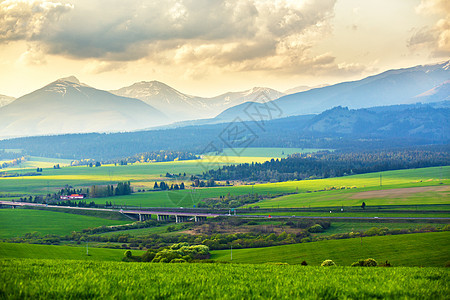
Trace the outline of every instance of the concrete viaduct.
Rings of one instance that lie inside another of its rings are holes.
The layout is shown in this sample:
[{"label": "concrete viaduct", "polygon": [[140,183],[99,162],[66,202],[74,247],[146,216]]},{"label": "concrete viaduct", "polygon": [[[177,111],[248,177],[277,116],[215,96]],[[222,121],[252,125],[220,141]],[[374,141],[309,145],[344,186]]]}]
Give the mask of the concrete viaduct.
[{"label": "concrete viaduct", "polygon": [[130,216],[132,216],[140,221],[143,221],[151,219],[151,215],[156,215],[158,221],[169,221],[171,216],[174,216],[176,223],[187,222],[185,221],[193,220],[196,222],[204,222],[209,217],[216,217],[220,214],[200,213],[178,212],[164,212],[141,210],[120,210],[121,213]]},{"label": "concrete viaduct", "polygon": [[215,217],[220,216],[220,214],[202,213],[178,212],[162,211],[164,212],[149,210],[123,210],[94,208],[82,207],[76,207],[62,206],[50,205],[34,203],[18,202],[6,201],[0,201],[0,205],[15,207],[31,206],[32,207],[47,207],[63,209],[92,210],[90,211],[104,211],[119,212],[131,218],[141,221],[150,220],[152,215],[156,215],[158,221],[169,221],[171,216],[174,216],[176,223],[187,222],[185,221],[193,220],[196,222],[204,222],[209,217]]}]

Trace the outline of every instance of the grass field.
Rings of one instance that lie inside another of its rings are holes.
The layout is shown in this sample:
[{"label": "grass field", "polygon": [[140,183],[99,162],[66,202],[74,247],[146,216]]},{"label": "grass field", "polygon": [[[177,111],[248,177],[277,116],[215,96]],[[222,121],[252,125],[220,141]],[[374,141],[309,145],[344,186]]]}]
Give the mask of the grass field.
[{"label": "grass field", "polygon": [[311,153],[329,149],[302,148],[270,148],[251,147],[247,148],[224,148],[222,152],[218,156],[229,156],[233,157],[237,156],[244,157],[257,157],[270,158],[268,159],[275,158],[285,158],[289,155],[296,153]]},{"label": "grass field", "polygon": [[413,229],[422,227],[427,226],[433,226],[443,228],[448,224],[412,223],[380,223],[358,222],[332,222],[330,227],[325,232],[321,233],[317,233],[314,235],[321,236],[329,236],[329,235],[346,233],[358,231],[366,231],[374,227],[380,228],[397,229]]},{"label": "grass field", "polygon": [[[443,267],[446,263],[450,261],[450,232],[439,232],[437,233],[428,233],[410,234],[390,236],[382,236],[323,241],[288,245],[263,248],[239,249],[240,250],[233,249],[233,263],[254,263],[283,262],[291,264],[299,264],[304,260],[311,265],[319,265],[324,259],[331,259],[338,265],[343,266],[347,266],[361,258],[374,258],[379,262],[383,262],[387,260],[395,266],[414,266]],[[218,250],[212,252],[212,259],[231,262],[230,250]]]},{"label": "grass field", "polygon": [[61,299],[81,299],[102,298],[125,299],[408,299],[412,298],[423,299],[447,299],[450,292],[448,283],[450,279],[449,270],[442,268],[376,268],[312,267],[273,265],[176,264],[157,264],[135,263],[65,261],[47,260],[0,260],[0,297],[10,299],[46,299],[50,298]]},{"label": "grass field", "polygon": [[[107,236],[123,234],[128,234],[137,237],[147,236],[151,234],[160,234],[160,235],[164,234],[168,235],[179,234],[179,232],[175,232],[182,229],[182,227],[186,224],[178,223],[171,223],[167,224],[164,224],[160,226],[155,227],[143,228],[126,230],[109,232],[97,234],[98,235],[103,236]],[[174,231],[169,233],[167,229],[170,226]]]},{"label": "grass field", "polygon": [[[137,163],[124,166],[104,165],[100,167],[75,166],[69,167],[62,167],[61,169],[45,168],[43,170],[42,175],[36,176],[12,177],[0,178],[0,193],[43,193],[54,192],[62,188],[66,185],[77,187],[88,187],[92,185],[115,184],[120,181],[130,181],[135,188],[153,188],[154,181],[169,181],[172,179],[164,177],[166,173],[176,174],[187,173],[187,180],[191,174],[200,174],[211,168],[216,168],[226,164],[256,161],[265,161],[265,158],[234,157],[224,161],[218,161],[213,157],[207,158],[201,160],[179,161],[151,163]],[[34,172],[35,168],[21,169],[19,173]],[[15,173],[20,170],[15,169],[7,171]]]},{"label": "grass field", "polygon": [[109,220],[96,217],[78,215],[58,212],[28,209],[0,209],[0,238],[5,238],[20,237],[27,233],[37,232],[44,235],[46,234],[65,235],[69,234],[73,231],[78,231],[87,228],[123,224],[130,223],[130,221]]},{"label": "grass field", "polygon": [[[300,264],[304,259],[310,266],[319,265],[324,259],[332,259],[338,266],[348,266],[359,259],[371,257],[381,263],[387,260],[394,266],[409,266],[444,267],[450,260],[450,232],[438,232],[434,233],[423,233],[388,236],[379,236],[359,238],[336,240],[327,240],[315,242],[261,248],[233,249],[233,259],[231,260],[230,250],[216,250],[211,252],[211,258],[215,260],[225,262],[258,264],[265,263],[277,263]],[[86,248],[82,247],[0,243],[0,258],[66,259],[99,260],[108,260],[119,261],[123,256],[124,250],[120,249],[89,248],[90,256],[86,256]],[[132,250],[133,255],[141,255],[144,251]]]},{"label": "grass field", "polygon": [[433,204],[449,204],[450,192],[450,185],[426,186],[421,186],[417,185],[417,187],[382,190],[375,190],[371,191],[368,189],[362,192],[358,189],[352,189],[327,191],[311,193],[305,193],[289,195],[265,200],[251,206],[258,206],[262,208],[291,207],[298,207],[337,206],[341,205],[346,206],[360,206],[363,201],[368,205],[372,206],[381,205],[410,205]]},{"label": "grass field", "polygon": [[27,156],[27,160],[26,161],[12,167],[7,168],[4,170],[11,171],[19,171],[23,169],[29,170],[31,171],[36,168],[53,168],[54,165],[59,164],[61,168],[62,167],[69,166],[72,161],[73,160],[65,159],[51,158],[32,156]]},{"label": "grass field", "polygon": [[244,214],[249,216],[254,215],[269,216],[284,216],[289,217],[293,216],[302,217],[322,217],[355,218],[419,218],[450,218],[450,211],[437,213],[435,212],[424,212],[420,211],[414,212],[405,212],[397,211],[399,212],[365,211],[361,209],[359,212],[341,212],[337,209],[333,210],[331,214],[329,210],[322,212],[272,212]]},{"label": "grass field", "polygon": [[[71,246],[36,245],[35,244],[11,243],[0,243],[0,259],[11,258],[22,258],[43,259],[66,260],[104,261],[120,261],[124,256],[124,249],[116,249],[96,248],[90,247],[88,248],[89,256],[87,255],[86,247],[83,245],[79,247]],[[144,253],[144,251],[134,250],[133,255],[140,255]]]},{"label": "grass field", "polygon": [[[448,191],[450,167],[444,167],[446,177],[442,181],[445,185],[440,185],[439,175],[441,168],[429,168],[393,171],[382,172],[383,180],[383,187],[379,186],[380,173],[372,173],[342,177],[323,179],[260,184],[253,185],[242,185],[227,187],[201,188],[176,191],[166,191],[137,193],[127,196],[94,199],[97,203],[104,204],[107,200],[119,205],[125,205],[149,207],[192,207],[205,198],[224,196],[228,193],[232,195],[240,195],[254,193],[263,194],[296,193],[298,189],[299,194],[291,195],[262,201],[253,205],[267,208],[288,207],[298,207],[347,206],[360,205],[364,200],[367,205],[400,204],[448,204]],[[375,202],[365,198],[352,198],[357,193],[385,189],[394,189],[416,187],[427,187],[430,186],[438,186],[441,191],[427,191],[417,197],[410,193],[405,197],[390,198],[380,197]],[[308,193],[305,191],[316,191],[344,186],[357,188],[350,189]],[[310,196],[313,200],[309,201]]]}]

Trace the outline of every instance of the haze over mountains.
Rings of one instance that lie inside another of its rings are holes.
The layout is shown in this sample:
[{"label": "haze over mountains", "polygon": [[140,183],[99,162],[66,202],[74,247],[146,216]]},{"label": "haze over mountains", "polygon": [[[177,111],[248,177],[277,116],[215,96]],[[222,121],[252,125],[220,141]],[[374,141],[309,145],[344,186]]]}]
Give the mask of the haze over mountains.
[{"label": "haze over mountains", "polygon": [[[338,107],[326,111],[318,115],[294,116],[265,122],[263,129],[252,121],[239,123],[239,127],[243,132],[238,142],[240,146],[242,141],[250,147],[281,147],[339,149],[369,149],[389,147],[403,147],[433,144],[447,144],[450,140],[450,100],[438,103],[401,105],[354,110]],[[20,138],[0,141],[0,149],[23,149],[30,155],[74,159],[91,158],[101,160],[121,158],[139,153],[164,149],[175,151],[187,151],[199,154],[229,148],[229,143],[234,141],[227,140],[227,134],[237,123],[223,123],[219,124],[200,125],[161,130],[151,130],[121,133],[101,134],[96,133],[30,137]]]},{"label": "haze over mountains", "polygon": [[194,96],[182,93],[163,83],[156,81],[147,82],[144,81],[110,92],[120,96],[135,98],[139,99],[152,106],[162,111],[171,118],[172,121],[182,121],[208,118],[212,118],[226,109],[239,104],[249,101],[259,101],[258,97],[263,93],[268,96],[269,100],[273,100],[285,95],[284,93],[268,88],[257,87],[241,92],[229,92],[215,97],[209,98]]},{"label": "haze over mountains", "polygon": [[[389,105],[417,103],[422,101],[429,102],[442,101],[448,99],[448,88],[446,83],[450,78],[450,61],[433,65],[418,66],[410,68],[387,71],[358,81],[346,82],[284,96],[272,102],[281,112],[282,117],[309,114],[317,114],[336,106],[343,106],[355,109]],[[237,115],[245,119],[245,109],[250,103],[245,103],[226,110],[217,117],[217,121],[232,121]]]},{"label": "haze over mountains", "polygon": [[246,91],[226,93],[215,97],[207,98],[184,94],[159,81],[141,82],[110,92],[96,89],[80,82],[74,77],[62,78],[42,88],[12,101],[9,97],[1,103],[11,102],[0,109],[0,138],[69,133],[104,132],[120,132],[155,128],[168,125],[174,122],[188,120],[192,121],[177,123],[177,127],[192,125],[210,124],[233,121],[237,116],[244,120],[250,120],[244,109],[255,103],[265,103],[279,111],[270,118],[282,118],[292,116],[318,114],[337,106],[341,106],[356,109],[401,104],[442,102],[449,99],[450,89],[450,62],[388,71],[356,81],[342,83],[309,89],[301,86],[289,91],[307,90],[289,95],[269,88],[254,88]]},{"label": "haze over mountains", "polygon": [[79,82],[74,76],[57,80],[38,90],[19,98],[7,105],[0,108],[0,136],[7,137],[69,133],[99,132],[112,131],[128,131],[156,125],[164,124],[167,118],[163,113],[139,100],[117,96],[105,91],[95,89]]},{"label": "haze over mountains", "polygon": [[0,107],[4,106],[10,103],[16,99],[13,97],[8,96],[4,95],[0,95]]}]

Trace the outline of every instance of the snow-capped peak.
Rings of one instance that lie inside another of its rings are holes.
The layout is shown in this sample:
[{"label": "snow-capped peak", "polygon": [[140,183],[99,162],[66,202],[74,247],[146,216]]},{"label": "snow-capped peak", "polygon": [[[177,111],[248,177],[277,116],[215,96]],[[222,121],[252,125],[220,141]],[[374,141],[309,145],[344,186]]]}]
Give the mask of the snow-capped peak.
[{"label": "snow-capped peak", "polygon": [[66,77],[58,79],[58,81],[62,81],[74,83],[81,85],[80,81],[74,76],[68,76],[70,77]]}]

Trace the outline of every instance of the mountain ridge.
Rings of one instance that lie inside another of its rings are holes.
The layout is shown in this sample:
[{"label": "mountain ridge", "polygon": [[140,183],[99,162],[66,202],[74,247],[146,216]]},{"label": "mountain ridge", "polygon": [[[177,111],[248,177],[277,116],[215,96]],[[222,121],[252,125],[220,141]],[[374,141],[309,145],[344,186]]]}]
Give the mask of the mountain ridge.
[{"label": "mountain ridge", "polygon": [[166,122],[166,117],[160,111],[137,99],[121,97],[93,88],[81,83],[74,77],[61,78],[35,91],[19,98],[8,105],[0,108],[0,136],[4,137],[13,136],[72,133],[95,132],[128,131],[145,127],[161,125]]}]

